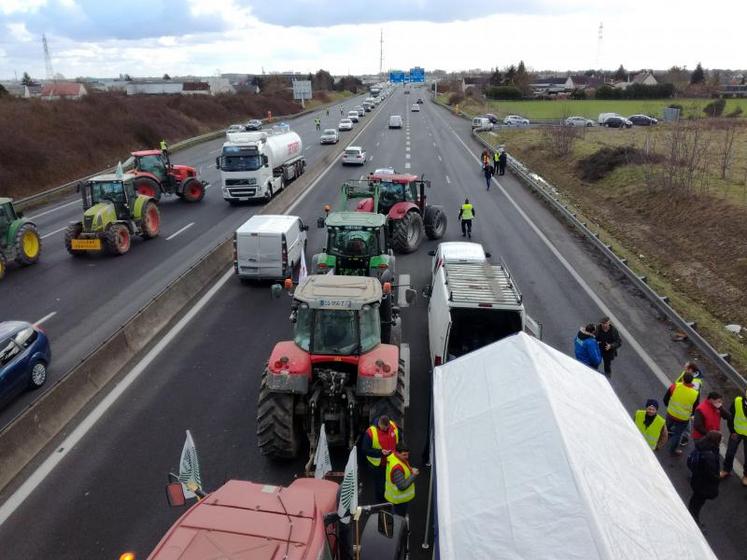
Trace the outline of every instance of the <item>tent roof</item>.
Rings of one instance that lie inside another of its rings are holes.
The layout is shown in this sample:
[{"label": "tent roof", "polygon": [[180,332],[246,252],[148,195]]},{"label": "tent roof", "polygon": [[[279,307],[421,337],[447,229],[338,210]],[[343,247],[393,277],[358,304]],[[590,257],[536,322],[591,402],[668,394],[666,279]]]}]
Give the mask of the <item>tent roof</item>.
[{"label": "tent roof", "polygon": [[440,559],[487,558],[542,558],[632,560],[643,558],[716,559],[682,501],[606,379],[580,363],[522,332],[434,368],[434,417],[437,520]]}]

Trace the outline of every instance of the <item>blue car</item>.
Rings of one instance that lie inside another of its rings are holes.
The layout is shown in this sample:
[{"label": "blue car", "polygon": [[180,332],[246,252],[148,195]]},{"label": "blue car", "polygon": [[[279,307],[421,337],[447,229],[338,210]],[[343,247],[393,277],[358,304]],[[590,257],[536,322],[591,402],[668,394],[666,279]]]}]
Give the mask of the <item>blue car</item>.
[{"label": "blue car", "polygon": [[0,407],[5,405],[14,397],[28,389],[38,389],[44,384],[47,378],[47,369],[51,361],[51,352],[48,338],[42,330],[26,322],[18,321],[0,322]]}]

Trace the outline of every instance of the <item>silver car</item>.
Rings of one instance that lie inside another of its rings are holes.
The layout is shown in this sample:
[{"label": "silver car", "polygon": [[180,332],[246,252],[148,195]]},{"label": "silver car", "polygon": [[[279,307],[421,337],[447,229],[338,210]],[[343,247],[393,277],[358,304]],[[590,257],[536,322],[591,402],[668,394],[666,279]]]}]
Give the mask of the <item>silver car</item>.
[{"label": "silver car", "polygon": [[343,153],[341,160],[343,165],[351,164],[352,165],[365,165],[367,159],[365,150],[359,146],[348,146]]},{"label": "silver car", "polygon": [[320,144],[336,144],[339,140],[339,135],[336,129],[325,129],[322,133],[320,137]]},{"label": "silver car", "polygon": [[529,120],[525,118],[518,115],[509,115],[504,118],[503,124],[509,126],[527,126],[530,124]]},{"label": "silver car", "polygon": [[573,116],[566,118],[564,122],[565,126],[576,127],[591,127],[594,125],[594,121],[590,119],[580,116]]},{"label": "silver car", "polygon": [[353,122],[352,120],[347,118],[342,118],[344,119],[341,119],[338,125],[338,130],[342,131],[345,130],[352,130],[353,128]]},{"label": "silver car", "polygon": [[352,110],[348,112],[348,119],[355,123],[359,122],[361,114],[356,110]]}]

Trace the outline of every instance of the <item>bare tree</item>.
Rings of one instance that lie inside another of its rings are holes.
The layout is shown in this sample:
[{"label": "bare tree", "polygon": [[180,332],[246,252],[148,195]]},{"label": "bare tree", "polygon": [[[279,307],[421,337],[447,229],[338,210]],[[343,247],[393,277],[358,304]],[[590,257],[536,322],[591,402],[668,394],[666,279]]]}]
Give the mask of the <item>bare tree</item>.
[{"label": "bare tree", "polygon": [[567,156],[571,154],[575,143],[585,131],[585,127],[578,129],[573,126],[565,126],[567,115],[564,114],[558,125],[550,125],[545,128],[544,135],[550,151],[554,156],[559,158]]},{"label": "bare tree", "polygon": [[664,149],[660,155],[661,161],[660,165],[656,165],[657,158],[651,158],[646,173],[647,181],[650,187],[680,195],[692,195],[699,186],[703,192],[708,186],[708,170],[709,160],[708,156],[710,143],[708,136],[704,133],[704,126],[697,120],[693,123],[687,122],[680,122],[672,125],[663,139]]},{"label": "bare tree", "polygon": [[737,133],[737,122],[731,121],[722,127],[718,148],[720,175],[721,179],[726,179],[730,168],[734,158],[736,131]]}]

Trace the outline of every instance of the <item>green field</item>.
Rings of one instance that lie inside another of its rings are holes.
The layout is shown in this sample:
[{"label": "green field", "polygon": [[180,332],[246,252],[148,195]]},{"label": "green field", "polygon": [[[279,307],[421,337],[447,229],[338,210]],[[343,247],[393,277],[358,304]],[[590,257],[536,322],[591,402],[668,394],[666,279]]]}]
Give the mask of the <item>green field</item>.
[{"label": "green field", "polygon": [[[505,101],[490,101],[482,104],[468,98],[460,107],[465,113],[473,115],[484,113],[493,113],[500,117],[510,114],[518,114],[530,119],[561,119],[565,117],[579,115],[596,121],[599,114],[605,112],[616,112],[625,116],[636,114],[646,114],[660,118],[664,107],[674,103],[683,106],[685,117],[704,117],[703,108],[711,99],[673,99],[651,100],[551,100]],[[743,111],[742,116],[747,117],[747,99],[728,99],[724,115],[740,106]],[[439,95],[439,100],[446,103],[449,95]]]}]

